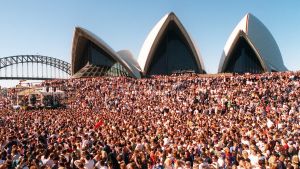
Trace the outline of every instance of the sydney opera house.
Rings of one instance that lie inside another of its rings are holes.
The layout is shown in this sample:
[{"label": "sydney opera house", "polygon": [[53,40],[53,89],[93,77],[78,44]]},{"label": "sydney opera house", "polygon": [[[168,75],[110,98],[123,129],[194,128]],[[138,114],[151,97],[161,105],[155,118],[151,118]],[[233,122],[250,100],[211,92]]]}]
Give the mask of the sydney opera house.
[{"label": "sydney opera house", "polygon": [[[148,35],[141,49],[137,61],[129,50],[115,51],[101,39],[84,28],[76,27],[73,38],[72,47],[72,77],[116,76],[127,76],[136,78],[147,77],[153,75],[168,75],[176,73],[206,73],[203,61],[199,49],[175,14],[172,12],[165,15],[153,28]],[[247,14],[234,29],[226,43],[219,65],[218,73],[228,72],[233,73],[258,73],[276,71],[286,71],[279,48],[276,43],[273,37],[264,24],[251,14]]]}]

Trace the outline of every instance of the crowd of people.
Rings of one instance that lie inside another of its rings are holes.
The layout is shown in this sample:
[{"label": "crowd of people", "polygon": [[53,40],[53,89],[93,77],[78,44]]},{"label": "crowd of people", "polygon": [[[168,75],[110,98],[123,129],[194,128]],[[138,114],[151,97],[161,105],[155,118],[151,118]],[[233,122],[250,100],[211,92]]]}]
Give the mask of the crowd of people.
[{"label": "crowd of people", "polygon": [[86,169],[186,169],[196,168],[203,169],[268,169],[299,169],[300,143],[300,72],[282,72],[276,73],[234,75],[222,75],[210,77],[194,74],[188,74],[169,76],[155,76],[150,78],[138,79],[123,77],[105,77],[56,80],[45,82],[66,92],[68,98],[67,107],[62,109],[46,110],[24,110],[14,111],[4,108],[0,111],[1,120],[0,125],[0,169],[22,168],[39,169],[67,169],[71,168]]},{"label": "crowd of people", "polygon": [[[0,88],[0,109],[7,109],[11,106],[11,102],[12,98],[11,99],[12,93],[10,89],[9,91],[6,89],[1,89],[1,85]],[[9,97],[7,93],[11,94],[9,95]]]}]

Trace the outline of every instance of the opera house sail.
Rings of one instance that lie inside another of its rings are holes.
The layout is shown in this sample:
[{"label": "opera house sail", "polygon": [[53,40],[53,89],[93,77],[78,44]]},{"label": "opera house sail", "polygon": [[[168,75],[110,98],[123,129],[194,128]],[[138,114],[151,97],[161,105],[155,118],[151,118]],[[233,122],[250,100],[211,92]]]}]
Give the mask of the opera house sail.
[{"label": "opera house sail", "polygon": [[175,73],[190,72],[201,73],[205,73],[203,62],[200,54],[196,46],[179,20],[174,13],[171,12],[164,16],[155,26],[151,31],[147,37],[143,45],[139,55],[138,61],[141,71],[145,76],[152,75],[167,75]]},{"label": "opera house sail", "polygon": [[284,66],[282,57],[278,46],[273,37],[265,25],[254,16],[252,14],[248,13],[239,23],[235,28],[231,34],[225,45],[219,65],[218,72],[220,73],[224,72],[237,73],[259,73],[277,71],[285,71],[288,69]]},{"label": "opera house sail", "polygon": [[136,78],[140,78],[140,72],[134,65],[130,65],[117,53],[111,48],[102,40],[84,28],[76,27],[74,34],[72,48],[72,77],[84,77],[107,76],[128,76]]}]

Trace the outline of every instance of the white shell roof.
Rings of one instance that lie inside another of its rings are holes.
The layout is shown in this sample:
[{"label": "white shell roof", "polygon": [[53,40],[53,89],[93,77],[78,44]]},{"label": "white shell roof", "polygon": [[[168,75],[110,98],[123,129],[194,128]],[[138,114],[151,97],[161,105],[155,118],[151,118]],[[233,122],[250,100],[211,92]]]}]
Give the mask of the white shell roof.
[{"label": "white shell roof", "polygon": [[169,12],[171,13],[166,14],[153,28],[148,35],[143,45],[139,54],[138,61],[139,64],[142,72],[145,74],[151,62],[154,52],[157,47],[157,45],[168,25],[171,21],[174,21],[177,25],[184,36],[187,40],[192,51],[196,57],[195,59],[196,59],[198,66],[199,70],[205,70],[202,58],[198,48],[197,47],[179,20],[173,12]]},{"label": "white shell roof", "polygon": [[[141,70],[140,66],[133,56],[133,54],[128,50],[121,50],[116,53],[124,60],[124,61],[128,63],[128,64],[134,72],[134,74],[138,75],[137,74],[141,75],[140,74]],[[140,78],[140,77],[141,76],[137,77]]]},{"label": "white shell roof", "polygon": [[233,31],[229,37],[225,45],[219,65],[218,72],[222,72],[224,68],[223,69],[225,63],[229,56],[231,51],[234,47],[239,37],[243,34],[246,39],[250,44],[255,51],[259,56],[261,58],[257,58],[262,62],[263,67],[267,70],[264,71],[273,71],[271,70],[280,71],[285,71],[288,69],[284,65],[280,50],[275,40],[270,32],[262,22],[254,16],[248,12],[238,24]]},{"label": "white shell roof", "polygon": [[[75,60],[81,58],[78,58],[77,51],[78,45],[77,47],[78,42],[80,39],[80,37],[82,37],[89,40],[99,47],[104,50],[112,57],[124,67],[133,77],[140,78],[140,73],[138,69],[134,66],[136,65],[132,65],[121,57],[107,44],[100,38],[91,32],[85,29],[80,27],[76,27],[74,32],[72,48],[72,65],[75,64]],[[73,70],[72,71],[74,74]]]}]

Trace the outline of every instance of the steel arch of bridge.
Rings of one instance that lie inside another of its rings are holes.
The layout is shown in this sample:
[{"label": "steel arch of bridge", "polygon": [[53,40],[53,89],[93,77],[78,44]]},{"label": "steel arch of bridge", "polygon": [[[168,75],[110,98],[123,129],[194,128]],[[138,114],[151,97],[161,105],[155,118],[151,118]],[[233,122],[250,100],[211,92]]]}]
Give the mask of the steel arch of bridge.
[{"label": "steel arch of bridge", "polygon": [[[40,64],[49,65],[58,69],[68,74],[69,75],[71,75],[71,67],[70,63],[67,62],[56,58],[46,56],[38,55],[19,55],[15,56],[11,56],[9,57],[0,58],[0,70],[9,66],[16,65],[14,64],[31,63],[35,63]],[[20,79],[30,79],[30,76],[29,78],[25,77],[14,77],[15,79],[19,78]],[[9,77],[0,77],[2,79],[9,79]],[[52,78],[39,78],[40,79],[54,79]],[[33,77],[31,78],[38,79],[38,78],[37,78]]]}]

